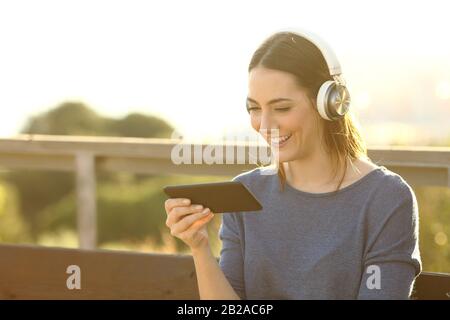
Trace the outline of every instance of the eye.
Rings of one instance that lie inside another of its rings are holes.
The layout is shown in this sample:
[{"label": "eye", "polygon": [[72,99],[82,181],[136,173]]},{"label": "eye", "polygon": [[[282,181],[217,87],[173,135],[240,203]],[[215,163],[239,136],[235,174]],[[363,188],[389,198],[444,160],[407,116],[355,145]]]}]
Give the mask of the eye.
[{"label": "eye", "polygon": [[250,113],[252,111],[256,111],[260,109],[259,107],[252,107],[248,106],[247,109],[248,113]]},{"label": "eye", "polygon": [[285,112],[290,110],[292,108],[290,107],[278,107],[280,108],[275,108],[276,111]]}]

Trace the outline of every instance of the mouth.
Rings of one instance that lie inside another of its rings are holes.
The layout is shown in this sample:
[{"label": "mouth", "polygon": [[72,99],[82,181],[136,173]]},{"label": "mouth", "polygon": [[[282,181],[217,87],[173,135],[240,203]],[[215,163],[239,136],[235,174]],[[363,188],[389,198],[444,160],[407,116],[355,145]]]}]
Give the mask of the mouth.
[{"label": "mouth", "polygon": [[277,137],[278,138],[271,138],[270,142],[273,147],[277,147],[279,148],[285,145],[290,138],[292,137],[292,133],[285,135]]}]

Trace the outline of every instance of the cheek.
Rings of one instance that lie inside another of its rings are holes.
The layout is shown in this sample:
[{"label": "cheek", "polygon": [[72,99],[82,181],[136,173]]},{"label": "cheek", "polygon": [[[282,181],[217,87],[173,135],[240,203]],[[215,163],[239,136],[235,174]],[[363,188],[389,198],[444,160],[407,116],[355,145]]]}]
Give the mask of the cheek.
[{"label": "cheek", "polygon": [[296,144],[303,144],[302,141],[308,141],[309,137],[308,136],[311,129],[311,122],[312,120],[307,113],[297,112],[299,113],[292,114],[284,123],[284,132],[293,132],[294,134]]},{"label": "cheek", "polygon": [[305,117],[298,113],[295,113],[285,117],[281,123],[280,122],[282,131],[287,132],[295,132],[295,133],[299,132],[305,128],[307,121]]},{"label": "cheek", "polygon": [[314,119],[305,119],[305,121],[301,121],[298,128],[296,132],[296,136],[298,141],[298,143],[302,143],[305,147],[308,146],[313,146],[317,144],[318,140],[318,133],[316,128],[314,125]]}]

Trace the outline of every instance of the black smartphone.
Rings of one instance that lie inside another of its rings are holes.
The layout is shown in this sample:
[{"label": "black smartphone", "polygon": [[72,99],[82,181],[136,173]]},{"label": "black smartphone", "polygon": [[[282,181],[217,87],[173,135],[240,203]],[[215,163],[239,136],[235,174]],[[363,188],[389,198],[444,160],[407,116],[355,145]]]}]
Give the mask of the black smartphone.
[{"label": "black smartphone", "polygon": [[208,208],[214,213],[236,212],[251,211],[258,211],[262,209],[262,205],[245,185],[238,181],[225,181],[227,182],[203,183],[199,184],[177,185],[172,185],[164,187],[164,192],[171,198],[187,198],[191,200],[191,204],[200,204]]}]

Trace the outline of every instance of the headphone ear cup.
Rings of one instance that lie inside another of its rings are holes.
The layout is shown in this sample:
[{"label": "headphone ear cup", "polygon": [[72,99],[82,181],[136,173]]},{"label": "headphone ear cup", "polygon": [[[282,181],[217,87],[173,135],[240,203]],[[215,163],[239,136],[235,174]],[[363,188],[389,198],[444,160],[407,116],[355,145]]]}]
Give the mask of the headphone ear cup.
[{"label": "headphone ear cup", "polygon": [[331,121],[337,120],[344,117],[347,112],[348,112],[350,104],[350,96],[348,91],[346,87],[338,84],[334,81],[329,80],[324,82],[320,88],[317,97],[317,107],[318,111],[322,118]]},{"label": "headphone ear cup", "polygon": [[332,121],[332,120],[328,114],[328,107],[329,109],[328,103],[330,92],[335,85],[335,81],[328,80],[322,84],[318,92],[317,99],[317,109],[321,117],[326,120]]}]

